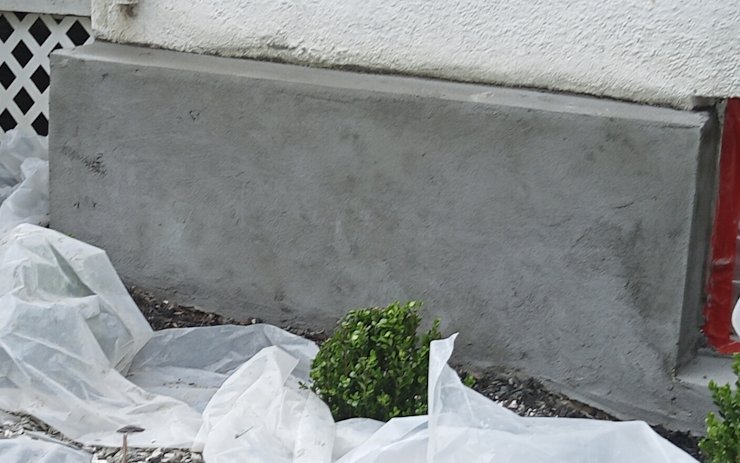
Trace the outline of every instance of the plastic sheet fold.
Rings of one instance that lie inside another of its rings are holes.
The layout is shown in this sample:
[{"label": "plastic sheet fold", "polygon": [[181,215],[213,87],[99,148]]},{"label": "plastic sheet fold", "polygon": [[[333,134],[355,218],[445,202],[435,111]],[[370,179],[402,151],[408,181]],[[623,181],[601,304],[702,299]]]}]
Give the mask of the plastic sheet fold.
[{"label": "plastic sheet fold", "polygon": [[41,225],[48,225],[48,209],[49,174],[47,150],[44,140],[36,136],[28,135],[12,130],[6,133],[0,147],[0,236],[15,226],[24,223],[31,223]]},{"label": "plastic sheet fold", "polygon": [[35,439],[22,436],[11,439],[0,439],[0,460],[4,463],[91,463],[92,459],[92,455],[84,451],[71,448],[62,444]]}]

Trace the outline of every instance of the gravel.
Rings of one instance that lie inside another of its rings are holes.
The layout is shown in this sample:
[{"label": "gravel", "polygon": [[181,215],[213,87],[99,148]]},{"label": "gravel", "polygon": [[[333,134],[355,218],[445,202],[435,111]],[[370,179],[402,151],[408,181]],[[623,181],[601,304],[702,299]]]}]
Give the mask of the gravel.
[{"label": "gravel", "polygon": [[[539,381],[511,370],[497,369],[488,371],[481,375],[474,375],[476,382],[473,388],[482,394],[522,416],[586,418],[617,421],[615,417],[603,411],[549,390]],[[236,320],[200,310],[192,306],[179,305],[167,300],[159,299],[137,287],[130,287],[130,293],[145,316],[155,330],[174,328],[227,324],[246,325],[261,323],[259,319]],[[49,440],[87,451],[94,455],[92,463],[121,463],[123,459],[122,449],[118,448],[84,447],[67,439],[54,429],[30,416],[0,411],[0,440],[25,435],[32,438]],[[129,449],[128,462],[133,463],[199,463],[203,461],[200,454],[184,449]],[[703,459],[698,448],[698,438],[688,433],[669,430],[661,426],[653,426],[654,430],[702,463]],[[325,332],[290,326],[283,328],[321,344],[328,337]],[[461,375],[468,375],[464,368],[456,368]]]},{"label": "gravel", "polygon": [[[84,446],[66,438],[59,432],[32,416],[0,411],[0,439],[10,439],[22,436],[58,443],[72,448],[84,450],[93,455],[92,463],[123,463],[123,452],[121,448],[94,447]],[[128,448],[128,463],[199,463],[203,461],[201,454],[184,449],[138,449]]]}]

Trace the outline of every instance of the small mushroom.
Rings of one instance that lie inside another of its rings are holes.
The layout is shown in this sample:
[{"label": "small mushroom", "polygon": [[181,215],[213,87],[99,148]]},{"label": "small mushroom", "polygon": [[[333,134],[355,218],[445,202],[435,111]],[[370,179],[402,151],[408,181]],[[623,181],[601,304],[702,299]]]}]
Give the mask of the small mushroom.
[{"label": "small mushroom", "polygon": [[123,433],[123,439],[122,446],[123,458],[122,463],[128,463],[128,448],[127,437],[129,433],[137,433],[142,432],[146,429],[133,425],[127,425],[117,430],[118,433]]}]

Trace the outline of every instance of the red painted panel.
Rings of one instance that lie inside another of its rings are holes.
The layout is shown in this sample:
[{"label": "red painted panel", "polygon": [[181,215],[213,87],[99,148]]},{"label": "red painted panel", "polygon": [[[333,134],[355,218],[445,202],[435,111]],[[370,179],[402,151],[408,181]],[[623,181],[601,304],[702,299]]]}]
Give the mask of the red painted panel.
[{"label": "red painted panel", "polygon": [[707,301],[704,312],[706,321],[703,330],[711,346],[721,353],[740,352],[740,343],[732,339],[731,317],[734,304],[733,295],[733,282],[737,250],[738,225],[740,220],[740,99],[729,99],[726,112],[719,169],[719,185],[711,247],[711,255],[710,272],[707,287]]}]

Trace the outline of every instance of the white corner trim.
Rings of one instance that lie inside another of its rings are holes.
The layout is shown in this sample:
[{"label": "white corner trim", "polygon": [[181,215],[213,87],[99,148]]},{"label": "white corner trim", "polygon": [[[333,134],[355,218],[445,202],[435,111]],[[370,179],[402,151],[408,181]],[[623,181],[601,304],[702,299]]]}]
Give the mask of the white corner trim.
[{"label": "white corner trim", "polygon": [[0,11],[15,11],[31,13],[56,14],[61,15],[90,16],[91,12],[91,0],[0,0]]}]

